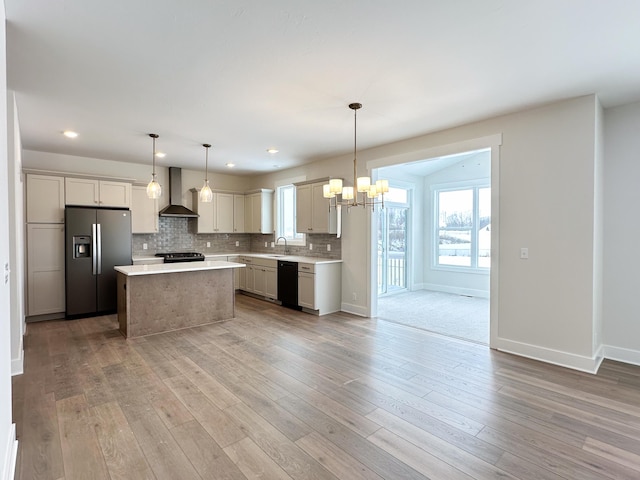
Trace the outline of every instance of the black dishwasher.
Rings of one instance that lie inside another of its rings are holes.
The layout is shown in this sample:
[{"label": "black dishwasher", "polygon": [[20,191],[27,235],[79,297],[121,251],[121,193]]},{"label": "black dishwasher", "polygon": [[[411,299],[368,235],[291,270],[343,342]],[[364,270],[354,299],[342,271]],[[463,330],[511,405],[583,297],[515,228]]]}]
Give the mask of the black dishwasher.
[{"label": "black dishwasher", "polygon": [[298,263],[296,262],[278,260],[278,267],[277,277],[278,281],[278,299],[282,304],[283,306],[299,310],[302,308],[298,306]]}]

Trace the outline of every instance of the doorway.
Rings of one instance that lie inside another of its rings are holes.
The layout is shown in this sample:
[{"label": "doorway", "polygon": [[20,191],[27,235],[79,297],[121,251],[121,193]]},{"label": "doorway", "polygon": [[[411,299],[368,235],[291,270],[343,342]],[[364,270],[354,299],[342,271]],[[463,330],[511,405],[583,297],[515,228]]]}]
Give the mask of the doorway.
[{"label": "doorway", "polygon": [[441,334],[489,345],[490,336],[491,208],[491,149],[484,149],[377,169],[378,178],[388,178],[390,187],[406,193],[403,202],[388,201],[385,194],[385,208],[376,212],[377,233],[377,316],[382,319],[404,324]]},{"label": "doorway", "polygon": [[377,210],[378,220],[378,239],[377,243],[378,249],[377,261],[378,283],[378,295],[403,292],[407,290],[407,277],[409,238],[408,231],[409,231],[408,200],[410,192],[406,188],[390,187],[385,207]]}]

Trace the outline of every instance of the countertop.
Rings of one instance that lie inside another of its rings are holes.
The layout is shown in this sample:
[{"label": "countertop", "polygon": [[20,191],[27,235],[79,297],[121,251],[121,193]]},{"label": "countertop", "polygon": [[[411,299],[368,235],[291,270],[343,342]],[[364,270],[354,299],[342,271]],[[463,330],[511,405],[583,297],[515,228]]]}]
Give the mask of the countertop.
[{"label": "countertop", "polygon": [[188,272],[208,270],[214,270],[245,267],[244,264],[233,262],[206,260],[202,262],[191,262],[169,263],[138,265],[118,266],[114,267],[115,270],[128,276],[148,275],[169,273]]},{"label": "countertop", "polygon": [[[257,258],[262,258],[287,261],[302,263],[317,264],[342,263],[342,259],[334,259],[318,257],[288,255],[261,253],[241,253],[234,252],[230,253],[225,253],[205,254],[205,261],[214,260],[218,258],[236,257],[239,256]],[[133,256],[133,262],[151,261],[162,262],[162,258],[153,256]],[[201,262],[189,262],[192,263],[203,263]]]}]

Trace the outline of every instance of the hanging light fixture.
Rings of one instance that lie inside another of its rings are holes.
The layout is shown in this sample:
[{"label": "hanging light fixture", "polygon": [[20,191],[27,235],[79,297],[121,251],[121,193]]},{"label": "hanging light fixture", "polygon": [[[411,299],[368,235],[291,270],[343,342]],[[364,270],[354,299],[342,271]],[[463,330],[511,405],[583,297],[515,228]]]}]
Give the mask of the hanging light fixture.
[{"label": "hanging light fixture", "polygon": [[210,203],[213,201],[213,193],[209,184],[208,177],[208,151],[211,146],[210,144],[203,144],[203,147],[205,147],[205,178],[203,187],[200,191],[199,196],[201,202]]},{"label": "hanging light fixture", "polygon": [[[343,186],[343,181],[339,178],[330,179],[328,184],[323,185],[323,194],[324,198],[328,198],[330,208],[344,206],[348,207],[359,206],[375,208],[378,204],[384,207],[384,193],[389,192],[389,185],[388,180],[378,180],[372,184],[370,177],[366,176],[362,177],[357,177],[357,110],[363,107],[361,103],[351,103],[348,107],[354,111],[354,148],[353,171],[353,186]],[[358,200],[358,193],[361,193],[361,201]]]},{"label": "hanging light fixture", "polygon": [[156,181],[155,160],[156,156],[155,145],[156,139],[160,136],[152,133],[148,135],[153,139],[153,146],[152,159],[153,165],[152,178],[147,187],[147,194],[150,199],[156,199],[160,197],[162,193],[162,189],[160,184]]}]

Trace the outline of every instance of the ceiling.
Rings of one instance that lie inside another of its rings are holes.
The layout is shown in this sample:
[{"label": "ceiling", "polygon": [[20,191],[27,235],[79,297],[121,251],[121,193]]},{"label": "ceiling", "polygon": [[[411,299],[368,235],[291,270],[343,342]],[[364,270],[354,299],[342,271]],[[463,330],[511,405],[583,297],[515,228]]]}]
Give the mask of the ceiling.
[{"label": "ceiling", "polygon": [[[95,0],[6,0],[8,85],[16,94],[24,149],[151,164],[152,146],[148,133],[159,133],[157,149],[168,154],[158,165],[204,169],[204,143],[212,143],[208,164],[213,171],[241,174],[268,172],[347,153],[353,149],[353,112],[346,106],[353,101],[364,105],[358,112],[358,149],[367,148],[570,97],[596,93],[605,108],[640,100],[640,64],[638,60],[640,1],[621,0],[402,0],[269,0],[129,0],[120,3]],[[73,141],[60,134],[67,128],[79,132]],[[225,169],[228,162],[236,163],[232,172]],[[278,154],[268,154],[267,148],[279,148]]]}]

